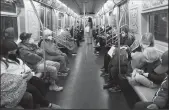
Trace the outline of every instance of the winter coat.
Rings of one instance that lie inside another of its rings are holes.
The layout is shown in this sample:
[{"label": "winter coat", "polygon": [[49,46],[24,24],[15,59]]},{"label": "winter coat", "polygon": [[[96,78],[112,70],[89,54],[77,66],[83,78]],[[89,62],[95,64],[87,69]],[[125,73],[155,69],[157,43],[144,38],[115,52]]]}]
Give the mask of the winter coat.
[{"label": "winter coat", "polygon": [[160,109],[164,108],[168,108],[169,107],[168,104],[169,106],[168,101],[168,77],[166,77],[162,83],[160,87],[156,93],[153,99],[153,103],[157,105]]},{"label": "winter coat", "polygon": [[19,49],[19,55],[20,57],[30,68],[35,69],[38,63],[42,61],[43,61],[43,56],[42,58],[43,52],[41,49],[37,48],[37,46],[35,44],[21,43],[18,45]]}]

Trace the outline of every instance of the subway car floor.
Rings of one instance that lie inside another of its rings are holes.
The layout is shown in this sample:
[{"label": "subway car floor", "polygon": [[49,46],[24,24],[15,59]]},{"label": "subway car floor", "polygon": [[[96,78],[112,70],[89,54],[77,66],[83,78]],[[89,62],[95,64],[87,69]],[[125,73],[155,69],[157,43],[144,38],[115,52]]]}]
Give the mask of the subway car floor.
[{"label": "subway car floor", "polygon": [[128,105],[122,92],[116,93],[112,93],[107,90],[103,90],[103,84],[105,84],[105,81],[103,77],[100,77],[101,71],[100,73],[100,69],[103,64],[103,55],[98,56],[94,55],[94,49],[92,45],[91,44],[87,45],[87,44],[83,42],[79,48],[77,50],[77,55],[75,56],[70,56],[69,58],[70,62],[69,66],[71,70],[68,76],[64,78],[65,77],[60,78],[59,84],[65,88],[62,92],[48,92],[47,97],[48,100],[61,106],[62,108],[67,109],[99,109],[124,110],[128,110],[130,109]]}]

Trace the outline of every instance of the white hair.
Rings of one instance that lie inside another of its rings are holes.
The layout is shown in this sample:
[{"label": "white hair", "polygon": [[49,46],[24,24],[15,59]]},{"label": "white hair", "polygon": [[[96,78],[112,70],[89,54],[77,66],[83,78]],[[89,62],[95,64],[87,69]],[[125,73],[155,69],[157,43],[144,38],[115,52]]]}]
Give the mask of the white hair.
[{"label": "white hair", "polygon": [[147,47],[143,52],[143,53],[146,58],[147,62],[150,62],[151,63],[158,60],[159,58],[160,60],[160,55],[154,47]]},{"label": "white hair", "polygon": [[48,29],[46,29],[46,31],[45,29],[43,33],[45,37],[50,36],[52,35],[52,31]]}]

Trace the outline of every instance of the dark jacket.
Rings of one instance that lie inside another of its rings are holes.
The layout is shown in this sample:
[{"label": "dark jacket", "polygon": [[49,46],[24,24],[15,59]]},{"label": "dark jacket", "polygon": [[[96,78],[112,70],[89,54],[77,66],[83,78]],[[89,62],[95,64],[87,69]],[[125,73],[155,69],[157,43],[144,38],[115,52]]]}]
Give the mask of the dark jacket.
[{"label": "dark jacket", "polygon": [[153,103],[157,105],[160,109],[164,108],[168,108],[169,106],[167,105],[169,105],[168,101],[169,103],[168,98],[168,76],[167,76],[162,83],[159,89],[156,93],[153,99]]},{"label": "dark jacket", "polygon": [[158,74],[154,72],[154,70],[157,66],[161,64],[161,62],[162,61],[158,60],[152,63],[147,63],[140,69],[144,70],[145,73],[149,73],[148,78],[149,80],[153,81],[153,83],[157,84],[161,84],[166,76],[166,74]]}]

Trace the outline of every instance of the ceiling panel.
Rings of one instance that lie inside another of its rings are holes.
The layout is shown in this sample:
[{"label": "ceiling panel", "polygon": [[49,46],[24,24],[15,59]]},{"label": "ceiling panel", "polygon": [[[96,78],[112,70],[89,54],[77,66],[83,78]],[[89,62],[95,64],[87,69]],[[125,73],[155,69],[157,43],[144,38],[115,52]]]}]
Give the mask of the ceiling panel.
[{"label": "ceiling panel", "polygon": [[83,14],[83,3],[85,3],[85,8],[86,6],[85,10],[86,8],[86,13],[90,14],[93,13],[93,14],[97,12],[103,5],[107,0],[59,0],[64,3],[70,8],[78,14]]}]

